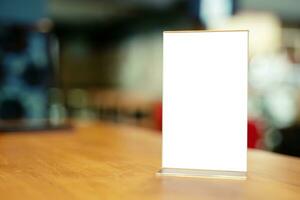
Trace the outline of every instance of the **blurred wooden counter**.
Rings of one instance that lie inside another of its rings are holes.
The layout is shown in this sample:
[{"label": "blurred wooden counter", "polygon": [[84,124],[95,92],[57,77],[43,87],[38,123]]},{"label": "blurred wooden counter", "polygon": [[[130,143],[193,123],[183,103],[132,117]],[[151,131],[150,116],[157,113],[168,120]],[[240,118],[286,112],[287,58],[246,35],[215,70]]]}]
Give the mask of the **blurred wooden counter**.
[{"label": "blurred wooden counter", "polygon": [[249,151],[249,164],[248,181],[189,178],[163,177],[156,177],[155,173],[160,169],[161,139],[160,134],[148,130],[118,125],[97,123],[77,125],[73,130],[52,132],[42,132],[0,134],[0,192],[2,200],[15,199],[28,199],[33,200],[52,199],[102,199],[129,199],[161,199],[165,200],[188,199],[290,199],[300,200],[300,159],[259,151]]}]

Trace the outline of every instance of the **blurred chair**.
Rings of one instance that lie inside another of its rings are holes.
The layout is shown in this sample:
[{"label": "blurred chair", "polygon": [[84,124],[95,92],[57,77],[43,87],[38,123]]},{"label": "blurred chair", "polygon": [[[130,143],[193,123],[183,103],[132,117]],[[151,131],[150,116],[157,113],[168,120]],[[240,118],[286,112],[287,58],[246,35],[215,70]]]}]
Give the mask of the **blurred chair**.
[{"label": "blurred chair", "polygon": [[29,127],[37,127],[41,128],[49,125],[49,89],[54,83],[54,73],[53,46],[51,34],[48,33],[50,26],[49,21],[41,21],[37,23],[27,24],[6,24],[0,26],[0,129],[11,130],[19,129],[23,130]]}]

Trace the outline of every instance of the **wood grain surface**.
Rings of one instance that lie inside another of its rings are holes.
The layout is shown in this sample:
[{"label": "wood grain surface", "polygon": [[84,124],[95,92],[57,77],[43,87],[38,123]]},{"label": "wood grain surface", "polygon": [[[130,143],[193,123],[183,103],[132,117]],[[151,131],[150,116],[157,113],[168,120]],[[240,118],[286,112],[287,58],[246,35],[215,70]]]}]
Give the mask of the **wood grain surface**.
[{"label": "wood grain surface", "polygon": [[145,129],[97,122],[89,124],[78,124],[71,130],[58,131],[0,134],[0,198],[4,200],[13,199],[28,199],[32,200],[53,199],[98,199],[124,199],[159,199],[166,200],[189,199],[291,199],[300,200],[300,159],[261,151],[248,151],[248,177],[247,181],[235,180],[225,180],[194,178],[164,177],[158,177],[154,174],[160,169],[161,159],[161,138],[160,134]]}]

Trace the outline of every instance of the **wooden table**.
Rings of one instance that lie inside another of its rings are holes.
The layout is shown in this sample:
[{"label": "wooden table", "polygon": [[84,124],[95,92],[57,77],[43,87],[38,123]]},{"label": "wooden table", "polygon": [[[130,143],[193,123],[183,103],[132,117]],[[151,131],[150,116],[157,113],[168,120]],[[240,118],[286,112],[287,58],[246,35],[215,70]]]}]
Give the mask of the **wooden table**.
[{"label": "wooden table", "polygon": [[95,199],[99,200],[112,199],[132,200],[157,199],[167,200],[188,199],[272,199],[300,199],[300,159],[261,151],[249,151],[249,165],[248,180],[244,181],[238,180],[225,180],[194,178],[164,177],[158,177],[154,174],[160,169],[161,155],[161,139],[160,134],[145,129],[102,123],[76,125],[73,130],[50,132],[40,132],[0,134],[0,198],[4,200],[15,199],[28,199],[33,200],[52,199]]}]

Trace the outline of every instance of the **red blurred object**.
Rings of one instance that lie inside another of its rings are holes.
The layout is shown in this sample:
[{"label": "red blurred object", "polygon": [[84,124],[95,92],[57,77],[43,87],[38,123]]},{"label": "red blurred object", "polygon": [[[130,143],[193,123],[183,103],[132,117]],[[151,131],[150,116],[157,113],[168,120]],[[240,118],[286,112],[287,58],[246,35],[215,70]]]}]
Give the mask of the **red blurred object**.
[{"label": "red blurred object", "polygon": [[156,104],[155,102],[153,114],[155,124],[155,128],[158,130],[162,130],[162,102],[157,102]]},{"label": "red blurred object", "polygon": [[248,148],[257,148],[262,135],[261,123],[257,121],[253,120],[248,120]]}]

